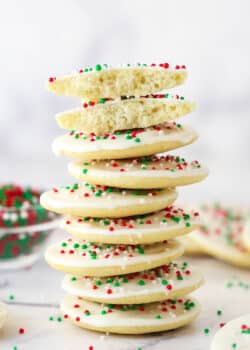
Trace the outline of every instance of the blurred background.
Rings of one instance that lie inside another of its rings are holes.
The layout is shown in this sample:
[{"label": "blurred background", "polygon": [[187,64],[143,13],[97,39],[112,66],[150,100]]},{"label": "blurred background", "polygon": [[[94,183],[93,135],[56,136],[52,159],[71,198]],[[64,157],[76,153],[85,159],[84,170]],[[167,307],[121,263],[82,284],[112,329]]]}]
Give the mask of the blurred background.
[{"label": "blurred background", "polygon": [[45,82],[49,76],[59,76],[95,63],[167,62],[187,65],[189,72],[188,82],[177,90],[187,98],[197,101],[197,108],[196,112],[181,119],[182,123],[192,124],[200,134],[200,138],[195,144],[172,153],[203,161],[210,169],[210,177],[204,182],[184,189],[180,196],[183,200],[197,202],[220,200],[240,204],[248,204],[250,193],[249,183],[250,169],[249,151],[250,147],[250,24],[249,17],[250,1],[197,1],[193,0],[185,1],[158,0],[154,1],[128,0],[124,1],[112,0],[101,1],[71,0],[15,1],[9,0],[1,3],[0,18],[1,53],[0,58],[1,75],[0,94],[0,126],[1,130],[0,145],[0,182],[11,181],[45,187],[64,184],[73,180],[67,175],[66,158],[56,158],[51,149],[51,142],[58,135],[63,133],[55,123],[54,116],[59,111],[78,106],[81,101],[48,93],[44,88]]}]

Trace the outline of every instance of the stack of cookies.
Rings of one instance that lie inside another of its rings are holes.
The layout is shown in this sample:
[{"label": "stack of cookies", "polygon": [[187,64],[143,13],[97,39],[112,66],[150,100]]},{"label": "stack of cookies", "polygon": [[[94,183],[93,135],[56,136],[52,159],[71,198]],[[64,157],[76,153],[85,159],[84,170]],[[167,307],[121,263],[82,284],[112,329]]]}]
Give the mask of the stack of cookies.
[{"label": "stack of cookies", "polygon": [[185,66],[171,66],[167,63],[149,65],[145,64],[127,65],[115,69],[105,64],[83,69],[72,75],[61,78],[49,78],[48,89],[59,94],[82,98],[82,107],[58,114],[55,118],[61,127],[70,131],[67,135],[61,136],[54,141],[53,148],[56,154],[64,154],[75,159],[68,166],[70,174],[79,181],[68,186],[57,187],[41,195],[41,203],[47,209],[65,215],[63,227],[72,237],[48,248],[46,255],[47,262],[54,268],[66,273],[62,286],[67,293],[61,304],[63,316],[81,327],[106,332],[134,334],[154,332],[177,328],[191,322],[199,312],[199,304],[187,295],[201,285],[202,279],[200,273],[190,268],[186,262],[173,262],[184,253],[181,243],[174,239],[195,229],[199,223],[199,214],[173,205],[177,197],[176,187],[202,181],[208,174],[208,170],[197,161],[188,161],[178,155],[155,155],[187,145],[197,140],[197,133],[190,127],[172,121],[194,110],[194,103],[187,101],[181,96],[169,94],[168,89],[180,85],[185,81],[187,74]]}]

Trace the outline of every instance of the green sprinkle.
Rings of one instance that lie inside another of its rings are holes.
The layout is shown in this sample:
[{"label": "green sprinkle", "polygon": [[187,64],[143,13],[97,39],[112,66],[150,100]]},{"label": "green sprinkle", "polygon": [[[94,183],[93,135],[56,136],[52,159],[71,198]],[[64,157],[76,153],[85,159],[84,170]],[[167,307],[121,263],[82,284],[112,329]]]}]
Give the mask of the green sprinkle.
[{"label": "green sprinkle", "polygon": [[115,287],[119,287],[120,285],[121,284],[117,281],[115,281],[113,285]]},{"label": "green sprinkle", "polygon": [[206,333],[206,335],[209,334],[210,331],[209,328],[205,328],[203,331],[205,335]]},{"label": "green sprinkle", "polygon": [[87,174],[88,170],[89,169],[84,168],[83,170],[82,168],[82,172],[83,174]]},{"label": "green sprinkle", "polygon": [[106,315],[108,313],[104,310],[101,310],[101,315]]},{"label": "green sprinkle", "polygon": [[137,249],[139,254],[144,254],[144,249],[141,247],[139,245]]},{"label": "green sprinkle", "polygon": [[97,64],[95,68],[97,72],[98,71],[101,71],[102,69],[101,65],[99,64]]},{"label": "green sprinkle", "polygon": [[236,349],[237,348],[237,344],[236,343],[232,343],[231,347],[233,348],[231,349]]},{"label": "green sprinkle", "polygon": [[98,280],[95,282],[96,286],[101,286],[102,284],[103,283],[99,280]]},{"label": "green sprinkle", "polygon": [[103,104],[106,102],[106,99],[104,98],[102,98],[98,101]]},{"label": "green sprinkle", "polygon": [[217,310],[217,314],[218,316],[222,315],[222,311],[221,310]]},{"label": "green sprinkle", "polygon": [[59,316],[58,315],[57,320],[58,322],[62,322],[62,318]]},{"label": "green sprinkle", "polygon": [[9,297],[9,300],[14,300],[15,299],[14,295],[11,294]]},{"label": "green sprinkle", "polygon": [[138,285],[143,286],[145,285],[145,281],[143,280],[139,280],[138,283]]},{"label": "green sprinkle", "polygon": [[66,241],[65,243],[64,241],[61,245],[62,247],[66,247],[67,245]]},{"label": "green sprinkle", "polygon": [[185,225],[186,227],[190,227],[192,225],[188,222],[186,222]]},{"label": "green sprinkle", "polygon": [[80,244],[78,243],[74,243],[73,247],[75,248],[73,249],[76,249],[80,247]]},{"label": "green sprinkle", "polygon": [[72,277],[71,280],[73,282],[77,280],[77,278],[76,277]]},{"label": "green sprinkle", "polygon": [[161,284],[162,282],[162,286],[163,284],[164,286],[168,284],[168,281],[166,280],[162,280]]},{"label": "green sprinkle", "polygon": [[157,319],[161,319],[162,318],[161,315],[156,315],[155,318]]},{"label": "green sprinkle", "polygon": [[141,139],[140,138],[136,138],[133,140],[137,143],[141,142]]},{"label": "green sprinkle", "polygon": [[49,321],[53,321],[54,320],[53,316],[50,316],[49,319]]}]

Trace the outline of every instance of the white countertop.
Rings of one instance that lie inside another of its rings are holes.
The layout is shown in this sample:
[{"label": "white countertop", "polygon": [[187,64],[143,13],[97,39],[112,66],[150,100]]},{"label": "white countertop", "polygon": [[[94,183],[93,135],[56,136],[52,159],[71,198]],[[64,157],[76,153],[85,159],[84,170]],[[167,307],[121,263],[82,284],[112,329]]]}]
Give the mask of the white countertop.
[{"label": "white countertop", "polygon": [[[54,350],[55,346],[59,350],[89,350],[89,346],[93,345],[93,350],[136,350],[140,349],[145,350],[205,350],[209,349],[212,337],[221,322],[226,322],[245,313],[250,313],[250,275],[248,270],[244,270],[233,267],[207,257],[184,259],[190,261],[202,271],[206,280],[206,284],[193,294],[198,298],[203,307],[200,317],[190,325],[178,330],[158,334],[137,336],[123,336],[105,335],[80,329],[63,320],[59,323],[56,319],[59,315],[58,304],[63,295],[60,285],[63,274],[53,270],[42,260],[27,270],[6,273],[0,272],[0,299],[8,303],[9,317],[4,327],[0,332],[0,350]],[[204,328],[210,328],[209,336],[204,334]],[[229,282],[233,282],[233,286],[229,288],[225,285]],[[217,316],[217,310],[222,310],[222,316]],[[19,334],[19,328],[24,328],[24,334]],[[241,282],[249,284],[249,287],[242,287]],[[10,295],[14,295],[14,301],[9,301]],[[50,315],[54,317],[54,321],[49,320]]]}]

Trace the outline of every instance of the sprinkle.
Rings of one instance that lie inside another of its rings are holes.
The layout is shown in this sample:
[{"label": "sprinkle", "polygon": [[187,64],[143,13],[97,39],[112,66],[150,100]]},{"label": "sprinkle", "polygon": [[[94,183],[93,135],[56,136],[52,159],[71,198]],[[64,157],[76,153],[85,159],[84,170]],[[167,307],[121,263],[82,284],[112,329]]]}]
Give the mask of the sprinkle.
[{"label": "sprinkle", "polygon": [[205,335],[206,333],[206,335],[210,333],[210,332],[209,328],[205,328],[203,331]]},{"label": "sprinkle", "polygon": [[25,332],[24,328],[19,328],[19,332],[18,330],[19,334],[24,334]]}]

